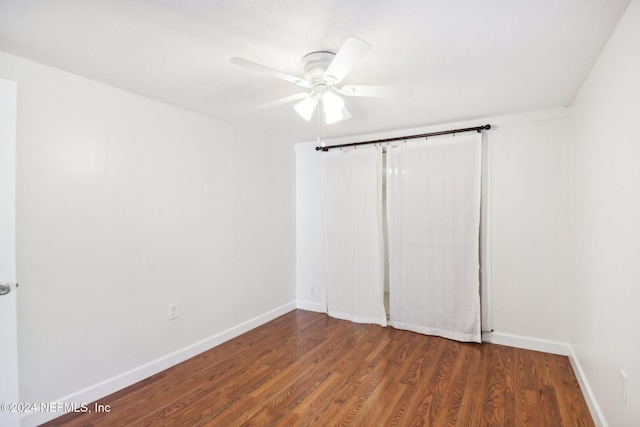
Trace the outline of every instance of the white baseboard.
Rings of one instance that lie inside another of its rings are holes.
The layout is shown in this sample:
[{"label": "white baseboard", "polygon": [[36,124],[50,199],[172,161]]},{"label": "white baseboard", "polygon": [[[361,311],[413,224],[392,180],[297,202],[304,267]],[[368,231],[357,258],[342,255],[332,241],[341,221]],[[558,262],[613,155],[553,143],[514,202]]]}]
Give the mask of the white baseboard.
[{"label": "white baseboard", "polygon": [[569,343],[529,337],[496,332],[492,332],[483,337],[483,341],[503,345],[531,350],[567,356],[571,354]]},{"label": "white baseboard", "polygon": [[596,426],[599,427],[609,427],[602,411],[598,404],[592,389],[591,388],[579,361],[572,348],[569,344],[570,353],[569,358],[570,362],[588,406],[592,417]]},{"label": "white baseboard", "polygon": [[[138,382],[236,337],[295,309],[297,303],[291,302],[198,342],[126,372],[55,400],[55,402],[78,403],[90,403]],[[63,415],[65,412],[34,412],[22,416],[20,420],[20,427],[30,427],[39,425]]]},{"label": "white baseboard", "polygon": [[494,332],[483,338],[484,341],[502,345],[561,355],[568,356],[570,362],[577,380],[590,411],[592,417],[597,427],[609,427],[605,419],[578,359],[569,343],[547,340],[503,333]]},{"label": "white baseboard", "polygon": [[306,301],[298,300],[296,302],[296,307],[299,309],[317,312],[324,313],[326,313],[326,305],[322,303]]}]

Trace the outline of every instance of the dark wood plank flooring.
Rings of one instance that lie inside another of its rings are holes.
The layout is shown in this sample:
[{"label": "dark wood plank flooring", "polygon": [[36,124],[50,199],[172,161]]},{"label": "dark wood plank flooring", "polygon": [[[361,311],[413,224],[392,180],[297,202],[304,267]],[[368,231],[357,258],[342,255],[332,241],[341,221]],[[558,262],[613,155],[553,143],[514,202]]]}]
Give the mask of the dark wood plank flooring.
[{"label": "dark wood plank flooring", "polygon": [[67,414],[50,422],[45,426],[343,426],[594,426],[593,422],[567,357],[490,344],[470,344],[372,325],[363,325],[335,319],[319,313],[295,310],[264,325],[132,386],[104,398],[97,403],[110,406],[110,413]]}]

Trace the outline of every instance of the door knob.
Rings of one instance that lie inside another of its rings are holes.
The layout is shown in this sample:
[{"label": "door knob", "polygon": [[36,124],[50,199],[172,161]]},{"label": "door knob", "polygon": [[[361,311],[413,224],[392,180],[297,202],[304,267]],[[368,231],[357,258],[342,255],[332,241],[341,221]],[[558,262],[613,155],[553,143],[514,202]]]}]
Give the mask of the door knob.
[{"label": "door knob", "polygon": [[11,288],[9,284],[7,283],[0,283],[0,296],[8,294],[11,290]]}]

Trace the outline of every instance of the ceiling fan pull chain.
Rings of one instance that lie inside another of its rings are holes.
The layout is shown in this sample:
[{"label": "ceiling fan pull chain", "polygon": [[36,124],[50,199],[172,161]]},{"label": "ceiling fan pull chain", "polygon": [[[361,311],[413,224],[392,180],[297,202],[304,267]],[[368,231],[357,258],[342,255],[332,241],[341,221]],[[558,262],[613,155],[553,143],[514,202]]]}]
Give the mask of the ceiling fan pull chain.
[{"label": "ceiling fan pull chain", "polygon": [[318,142],[320,142],[322,138],[322,124],[321,115],[323,110],[322,108],[318,108],[317,111],[317,128],[318,138]]}]

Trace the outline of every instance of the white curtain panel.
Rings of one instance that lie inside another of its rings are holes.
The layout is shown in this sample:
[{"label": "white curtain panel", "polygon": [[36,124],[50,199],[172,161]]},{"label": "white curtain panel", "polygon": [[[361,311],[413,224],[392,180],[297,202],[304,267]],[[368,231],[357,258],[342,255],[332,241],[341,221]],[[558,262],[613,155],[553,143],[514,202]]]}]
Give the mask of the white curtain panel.
[{"label": "white curtain panel", "polygon": [[327,312],[330,316],[355,322],[387,325],[383,297],[384,275],[382,227],[382,148],[374,146],[339,150],[335,149],[322,154],[322,185],[323,221],[325,240],[325,259]]},{"label": "white curtain panel", "polygon": [[481,134],[467,133],[401,143],[396,147],[389,146],[387,152],[387,201],[389,260],[390,323],[396,328],[468,342],[481,342],[479,262],[479,237],[481,186]]}]

